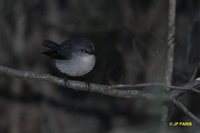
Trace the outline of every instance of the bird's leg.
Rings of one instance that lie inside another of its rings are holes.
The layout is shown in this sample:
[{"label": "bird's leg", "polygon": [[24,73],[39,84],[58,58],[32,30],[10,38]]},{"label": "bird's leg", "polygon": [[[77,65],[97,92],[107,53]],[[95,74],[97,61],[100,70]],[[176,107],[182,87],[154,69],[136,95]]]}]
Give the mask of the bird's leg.
[{"label": "bird's leg", "polygon": [[64,78],[64,81],[65,85],[63,85],[67,88],[70,88],[70,84],[67,78]]},{"label": "bird's leg", "polygon": [[87,74],[85,78],[86,78],[85,82],[86,80],[86,87],[88,90],[89,92],[91,88],[91,84],[92,74],[88,74],[88,76]]},{"label": "bird's leg", "polygon": [[91,84],[90,80],[87,80],[86,83],[86,87],[88,90],[89,92],[91,88]]}]

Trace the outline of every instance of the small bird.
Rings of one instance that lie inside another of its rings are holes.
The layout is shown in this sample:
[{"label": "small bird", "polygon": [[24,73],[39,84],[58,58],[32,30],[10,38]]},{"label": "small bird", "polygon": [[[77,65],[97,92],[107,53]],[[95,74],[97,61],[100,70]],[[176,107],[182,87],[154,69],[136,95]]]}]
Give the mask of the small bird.
[{"label": "small bird", "polygon": [[96,60],[95,54],[95,50],[94,43],[90,40],[86,38],[72,38],[74,39],[67,40],[63,42],[60,44],[58,44],[52,41],[48,40],[43,41],[42,44],[50,49],[42,53],[50,57],[55,59],[55,64],[58,70],[68,76],[75,77],[80,77],[85,75],[91,71],[94,68]]}]

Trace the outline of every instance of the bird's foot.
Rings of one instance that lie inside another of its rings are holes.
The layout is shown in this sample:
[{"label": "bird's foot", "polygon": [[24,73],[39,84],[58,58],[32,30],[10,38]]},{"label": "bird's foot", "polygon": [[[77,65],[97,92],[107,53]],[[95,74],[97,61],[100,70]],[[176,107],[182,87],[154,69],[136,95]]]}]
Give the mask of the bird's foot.
[{"label": "bird's foot", "polygon": [[88,90],[89,92],[91,88],[91,84],[90,81],[86,81],[86,87]]},{"label": "bird's foot", "polygon": [[63,85],[67,88],[70,88],[70,84],[68,80],[69,79],[64,79],[64,81],[65,85]]}]

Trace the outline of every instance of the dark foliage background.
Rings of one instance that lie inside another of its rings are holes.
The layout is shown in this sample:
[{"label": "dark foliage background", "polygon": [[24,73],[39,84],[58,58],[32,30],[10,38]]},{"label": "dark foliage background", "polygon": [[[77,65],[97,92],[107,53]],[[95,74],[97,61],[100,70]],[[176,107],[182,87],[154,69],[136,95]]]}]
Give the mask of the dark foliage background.
[{"label": "dark foliage background", "polygon": [[[94,42],[97,50],[97,62],[94,72],[93,82],[101,84],[115,84],[126,83],[133,84],[147,82],[164,82],[167,46],[166,41],[168,29],[167,30],[168,16],[168,0],[162,0],[160,1],[154,0],[72,0],[16,0],[0,0],[0,64],[14,68],[42,73],[49,73],[58,76],[62,75],[56,70],[52,60],[40,54],[44,49],[41,45],[42,41],[48,39],[60,43],[65,40],[75,36],[83,36],[91,38]],[[162,104],[158,101],[149,101],[138,99],[119,99],[87,92],[81,92],[56,86],[47,82],[33,81],[23,81],[2,76],[0,76],[0,132],[3,133],[65,133],[118,133],[149,132],[160,132],[159,128],[161,124],[160,119],[162,112]],[[176,35],[175,60],[173,80],[173,84],[178,85],[188,82],[195,68],[200,60],[200,22],[193,19],[200,17],[200,0],[177,0]],[[196,115],[200,117],[199,95],[189,93],[181,99],[188,108]],[[193,121],[193,126],[189,128],[174,128],[170,127],[167,131],[174,132],[200,132],[198,127]],[[170,120],[183,121],[192,121],[178,109],[176,109]]]}]

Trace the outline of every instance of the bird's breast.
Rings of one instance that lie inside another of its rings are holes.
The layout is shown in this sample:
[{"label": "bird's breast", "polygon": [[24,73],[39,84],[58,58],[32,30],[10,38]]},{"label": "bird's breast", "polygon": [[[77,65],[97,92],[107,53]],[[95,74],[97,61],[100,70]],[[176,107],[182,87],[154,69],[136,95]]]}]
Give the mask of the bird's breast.
[{"label": "bird's breast", "polygon": [[96,60],[94,55],[86,55],[84,56],[77,56],[69,60],[56,60],[56,66],[61,72],[66,74],[70,76],[82,76],[86,74],[92,70],[95,64],[95,62]]}]

